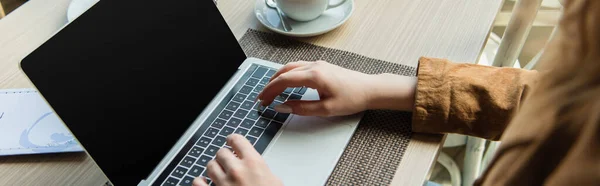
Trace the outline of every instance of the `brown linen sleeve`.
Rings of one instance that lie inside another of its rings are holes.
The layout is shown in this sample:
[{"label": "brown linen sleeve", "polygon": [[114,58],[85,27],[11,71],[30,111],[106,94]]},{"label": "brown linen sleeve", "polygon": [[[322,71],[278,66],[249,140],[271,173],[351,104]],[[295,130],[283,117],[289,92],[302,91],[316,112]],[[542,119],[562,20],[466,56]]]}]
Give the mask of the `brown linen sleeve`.
[{"label": "brown linen sleeve", "polygon": [[503,68],[477,65],[452,63],[449,60],[423,57],[419,59],[417,90],[415,94],[415,106],[413,112],[412,128],[414,132],[437,133],[456,133],[480,137],[493,140],[499,140],[502,134],[525,95],[536,81],[537,72],[513,68]]}]

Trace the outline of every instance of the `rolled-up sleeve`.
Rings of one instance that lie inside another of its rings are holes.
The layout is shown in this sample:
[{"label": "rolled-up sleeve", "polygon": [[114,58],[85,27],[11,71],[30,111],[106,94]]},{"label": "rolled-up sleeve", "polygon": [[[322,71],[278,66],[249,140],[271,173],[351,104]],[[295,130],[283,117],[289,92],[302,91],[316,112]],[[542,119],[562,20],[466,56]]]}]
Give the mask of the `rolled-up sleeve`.
[{"label": "rolled-up sleeve", "polygon": [[414,132],[437,133],[456,133],[480,137],[493,140],[499,140],[502,134],[525,95],[536,81],[537,72],[514,68],[504,68],[467,64],[452,63],[449,60],[423,57],[419,60],[417,89],[415,95],[415,103],[412,126]]}]

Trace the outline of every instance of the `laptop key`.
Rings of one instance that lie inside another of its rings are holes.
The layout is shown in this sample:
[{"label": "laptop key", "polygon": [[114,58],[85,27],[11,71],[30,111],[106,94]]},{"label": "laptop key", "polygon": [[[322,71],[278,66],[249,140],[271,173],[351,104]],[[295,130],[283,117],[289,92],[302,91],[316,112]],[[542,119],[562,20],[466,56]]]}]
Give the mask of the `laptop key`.
[{"label": "laptop key", "polygon": [[212,158],[206,155],[202,155],[198,160],[196,163],[197,164],[201,166],[206,167],[206,165],[211,159],[212,161]]},{"label": "laptop key", "polygon": [[186,176],[182,179],[182,180],[179,185],[182,186],[191,186],[194,179],[194,177]]},{"label": "laptop key", "polygon": [[173,171],[173,173],[171,175],[178,178],[182,178],[188,170],[186,168],[179,166]]},{"label": "laptop key", "polygon": [[265,108],[266,107],[262,106],[262,103],[258,102],[254,105],[254,110],[256,110],[260,112],[262,112]]},{"label": "laptop key", "polygon": [[246,96],[246,95],[238,93],[238,94],[235,95],[232,100],[236,101],[237,102],[241,103],[245,100]]},{"label": "laptop key", "polygon": [[161,185],[164,186],[177,186],[178,180],[172,177],[170,177]]},{"label": "laptop key", "polygon": [[275,97],[275,100],[282,102],[284,102],[286,100],[287,96],[285,97],[281,95],[279,95]]},{"label": "laptop key", "polygon": [[271,69],[266,73],[267,78],[268,77],[272,77],[276,72],[275,70]]},{"label": "laptop key", "polygon": [[190,167],[195,163],[196,159],[189,156],[186,156],[181,163],[181,165],[183,165],[185,167]]},{"label": "laptop key", "polygon": [[301,87],[303,88],[299,90],[301,91],[297,92],[301,95],[305,94],[305,92],[306,92],[308,88],[306,87]]},{"label": "laptop key", "polygon": [[254,145],[254,146],[257,151],[258,152],[262,154],[268,145],[272,140],[279,130],[281,128],[282,124],[274,121],[272,121],[264,132],[256,142]]},{"label": "laptop key", "polygon": [[189,170],[188,174],[194,176],[194,177],[198,177],[204,170],[204,168],[200,166],[196,165],[195,165]]},{"label": "laptop key", "polygon": [[260,92],[264,89],[264,85],[257,85],[254,89],[255,92]]},{"label": "laptop key", "polygon": [[269,83],[270,78],[268,77],[264,77],[264,78],[260,80],[260,84],[261,84],[265,85]]},{"label": "laptop key", "polygon": [[248,110],[251,110],[254,104],[254,102],[252,101],[245,101],[241,104],[241,108]]},{"label": "laptop key", "polygon": [[256,127],[254,127],[250,130],[249,135],[256,137],[258,137],[263,133],[264,129]]},{"label": "laptop key", "polygon": [[226,138],[222,136],[218,135],[220,136],[215,137],[215,138],[212,143],[214,145],[218,147],[219,147],[223,146],[226,142]]},{"label": "laptop key", "polygon": [[235,112],[234,116],[240,118],[245,118],[248,113],[248,111],[243,109],[239,109]]},{"label": "laptop key", "polygon": [[268,125],[270,121],[268,119],[264,118],[260,118],[256,123],[255,125],[262,128],[266,128]]},{"label": "laptop key", "polygon": [[235,128],[241,123],[241,120],[236,118],[232,118],[227,122],[227,126],[229,126]]},{"label": "laptop key", "polygon": [[247,82],[245,84],[253,87],[253,85],[254,87],[257,83],[258,85],[259,79],[253,78],[249,78]]},{"label": "laptop key", "polygon": [[240,125],[240,127],[247,128],[245,129],[250,129],[253,125],[256,122],[250,119],[245,119],[245,121],[244,119]]},{"label": "laptop key", "polygon": [[293,89],[294,88],[286,88],[283,93],[288,94],[292,93]]},{"label": "laptop key", "polygon": [[274,116],[274,120],[280,122],[280,123],[284,123],[286,121],[290,114],[288,113],[277,113],[275,117]]},{"label": "laptop key", "polygon": [[258,78],[260,79],[261,78],[267,73],[268,69],[264,67],[259,67],[252,75],[252,77]]},{"label": "laptop key", "polygon": [[226,120],[228,120],[233,114],[233,112],[232,111],[224,110],[223,110],[219,116],[219,118]]},{"label": "laptop key", "polygon": [[254,89],[251,87],[246,85],[242,87],[239,91],[241,93],[248,94]]},{"label": "laptop key", "polygon": [[283,101],[274,100],[269,106],[271,109],[275,109],[273,108],[278,105],[283,104]]},{"label": "laptop key", "polygon": [[247,100],[249,100],[253,102],[255,102],[257,99],[258,93],[252,92],[254,93],[249,94],[247,98]]},{"label": "laptop key", "polygon": [[281,97],[283,100],[281,101],[285,101],[289,96],[289,94],[281,93],[283,94],[281,94],[277,97]]},{"label": "laptop key", "polygon": [[206,149],[205,154],[210,156],[214,156],[213,157],[217,154],[216,153],[220,148],[213,145],[211,145]]},{"label": "laptop key", "polygon": [[253,119],[254,120],[258,119],[260,114],[259,113],[257,110],[251,110],[247,116],[247,118]]},{"label": "laptop key", "polygon": [[205,137],[203,137],[195,144],[202,147],[207,147],[211,140],[212,139]]},{"label": "laptop key", "polygon": [[233,133],[235,129],[226,126],[226,127],[223,128],[219,134],[223,136],[228,136],[228,135]]},{"label": "laptop key", "polygon": [[301,95],[295,94],[291,94],[288,99],[289,100],[299,100],[303,97]]},{"label": "laptop key", "polygon": [[230,102],[226,107],[226,109],[233,111],[237,110],[237,108],[241,105],[238,103],[234,102]]},{"label": "laptop key", "polygon": [[279,130],[283,125],[280,123],[275,121],[271,121],[271,122],[262,135],[258,139],[254,145],[254,147],[258,153],[263,153],[271,141],[275,136]]},{"label": "laptop key", "polygon": [[254,144],[257,140],[257,138],[253,137],[248,135],[247,137],[246,135],[247,140],[252,144]]},{"label": "laptop key", "polygon": [[217,128],[217,129],[221,129],[226,123],[226,121],[221,119],[217,118],[212,124],[211,126]]},{"label": "laptop key", "polygon": [[237,128],[235,132],[233,133],[239,134],[243,136],[245,136],[248,132],[248,130],[243,128]]},{"label": "laptop key", "polygon": [[271,137],[274,137],[279,130],[282,126],[284,124],[275,121],[271,121],[269,125],[265,130],[263,135],[267,135]]},{"label": "laptop key", "polygon": [[293,93],[299,93],[299,91],[303,88],[301,87],[295,87],[293,91]]},{"label": "laptop key", "polygon": [[200,156],[200,155],[204,149],[200,147],[196,146],[195,146],[189,151],[188,155],[196,158],[199,156]]},{"label": "laptop key", "polygon": [[262,114],[263,117],[270,118],[270,119],[274,117],[276,113],[275,111],[270,109],[266,109]]},{"label": "laptop key", "polygon": [[204,135],[209,137],[212,138],[213,138],[218,134],[219,130],[214,128],[209,128],[205,133]]}]

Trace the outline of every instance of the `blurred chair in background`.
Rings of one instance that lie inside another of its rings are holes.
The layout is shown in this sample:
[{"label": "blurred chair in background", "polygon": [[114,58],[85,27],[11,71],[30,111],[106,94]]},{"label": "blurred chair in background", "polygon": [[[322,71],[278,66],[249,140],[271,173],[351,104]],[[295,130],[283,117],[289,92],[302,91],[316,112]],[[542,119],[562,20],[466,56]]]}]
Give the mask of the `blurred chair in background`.
[{"label": "blurred chair in background", "polygon": [[[534,26],[554,26],[548,40],[552,39],[557,29],[556,25],[560,16],[562,0],[511,0],[516,2],[511,12],[507,13],[503,12],[499,13],[496,19],[496,26],[506,26],[502,39],[492,31],[477,64],[491,66],[521,68],[531,70],[536,68],[539,58],[544,51],[543,47],[530,61],[519,62],[518,58],[522,51],[531,30]],[[476,178],[484,171],[494,155],[498,146],[501,142],[487,140],[480,138],[455,134],[448,134],[443,147],[455,147],[466,145],[462,172],[459,166],[452,157],[441,151],[437,160],[450,174],[450,181],[452,186],[468,186],[472,185]],[[545,10],[540,11],[540,7],[545,7],[558,8],[558,10]],[[426,185],[431,183],[427,181]]]}]

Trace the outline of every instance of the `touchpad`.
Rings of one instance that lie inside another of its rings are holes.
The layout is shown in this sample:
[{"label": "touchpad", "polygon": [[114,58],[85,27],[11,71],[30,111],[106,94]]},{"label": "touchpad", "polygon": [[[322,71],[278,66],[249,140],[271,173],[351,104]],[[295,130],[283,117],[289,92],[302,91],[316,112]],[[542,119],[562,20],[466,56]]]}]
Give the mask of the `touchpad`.
[{"label": "touchpad", "polygon": [[274,141],[263,155],[267,163],[275,175],[281,178],[285,185],[324,185],[351,137],[360,119],[358,115],[339,117],[312,117],[293,115],[287,125],[283,128],[281,133]]}]

